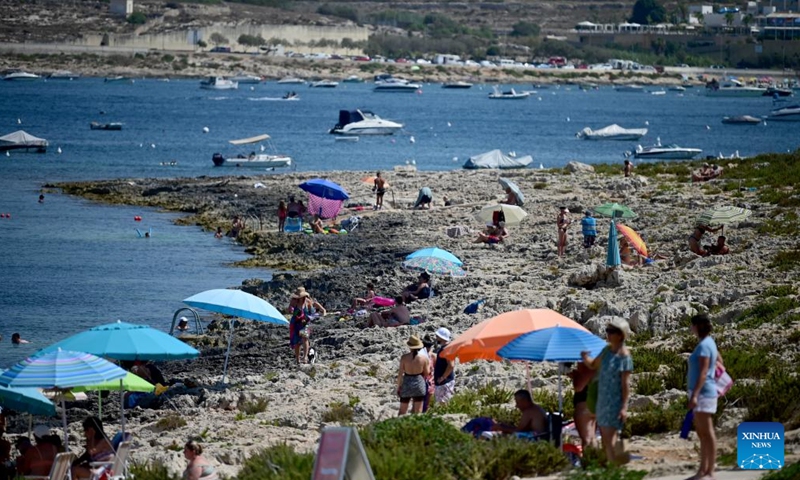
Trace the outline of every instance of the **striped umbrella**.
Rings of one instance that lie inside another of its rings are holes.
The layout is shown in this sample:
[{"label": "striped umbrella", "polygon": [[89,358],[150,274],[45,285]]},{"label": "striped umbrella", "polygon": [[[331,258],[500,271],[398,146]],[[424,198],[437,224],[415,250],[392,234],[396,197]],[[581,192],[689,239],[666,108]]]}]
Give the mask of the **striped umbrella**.
[{"label": "striped umbrella", "polygon": [[729,206],[724,206],[704,211],[697,219],[697,224],[711,226],[723,226],[742,221],[748,218],[753,213],[749,210],[744,208]]},{"label": "striped umbrella", "polygon": [[[32,356],[18,363],[0,375],[0,386],[15,387],[33,387],[64,390],[77,386],[97,384],[108,381],[117,380],[126,376],[127,372],[110,362],[88,353],[59,350]],[[63,444],[68,445],[66,409],[62,397],[62,416],[65,440]]]},{"label": "striped umbrella", "polygon": [[629,243],[638,253],[644,257],[648,257],[648,253],[647,246],[638,233],[631,228],[621,223],[617,223],[616,226],[617,231],[621,234],[627,239]]}]

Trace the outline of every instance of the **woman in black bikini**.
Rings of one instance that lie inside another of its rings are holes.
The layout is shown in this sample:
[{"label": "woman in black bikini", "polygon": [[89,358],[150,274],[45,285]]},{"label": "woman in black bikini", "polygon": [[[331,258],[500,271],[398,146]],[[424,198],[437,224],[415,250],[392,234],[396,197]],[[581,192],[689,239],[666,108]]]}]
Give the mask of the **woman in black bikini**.
[{"label": "woman in black bikini", "polygon": [[425,355],[419,355],[420,350],[424,348],[422,341],[417,336],[411,336],[407,342],[410,352],[405,354],[401,357],[397,381],[397,392],[400,399],[399,415],[404,415],[408,410],[409,403],[413,400],[412,413],[421,413],[423,405],[427,392],[427,385],[426,378],[431,374],[429,358]]},{"label": "woman in black bikini", "polygon": [[709,253],[702,248],[701,241],[703,235],[708,232],[716,233],[724,227],[722,226],[715,228],[709,226],[697,224],[694,231],[688,238],[688,244],[691,251],[696,254],[702,256],[707,256]]}]

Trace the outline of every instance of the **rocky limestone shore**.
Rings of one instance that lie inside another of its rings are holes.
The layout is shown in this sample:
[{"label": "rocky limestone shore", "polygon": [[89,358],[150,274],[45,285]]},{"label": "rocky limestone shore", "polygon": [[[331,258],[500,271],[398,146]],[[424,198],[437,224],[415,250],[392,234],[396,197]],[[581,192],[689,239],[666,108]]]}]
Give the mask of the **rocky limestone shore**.
[{"label": "rocky limestone shore", "polygon": [[[725,192],[673,177],[650,178],[595,174],[589,166],[574,165],[573,172],[521,170],[501,174],[515,181],[526,195],[527,217],[502,245],[472,243],[483,224],[474,217],[478,210],[503,198],[496,171],[384,172],[391,186],[383,210],[344,211],[362,217],[360,228],[347,235],[280,234],[276,227],[276,204],[289,195],[306,196],[296,185],[321,175],[344,186],[351,194],[351,202],[369,204],[375,198],[363,178],[369,172],[334,172],[210,178],[132,179],[47,185],[100,202],[145,206],[186,213],[180,223],[203,225],[211,234],[218,225],[227,230],[234,215],[244,215],[248,225],[240,239],[253,257],[243,265],[267,267],[275,271],[272,281],[252,278],[241,287],[283,309],[295,287],[303,285],[330,313],[313,324],[313,345],[319,354],[316,365],[296,367],[287,343],[287,328],[242,321],[235,329],[227,389],[220,386],[226,329],[214,322],[208,336],[192,339],[203,352],[200,359],[163,364],[166,376],[183,382],[155,400],[151,407],[129,410],[129,426],[141,446],[136,457],[165,464],[174,473],[185,467],[180,448],[189,436],[202,439],[209,457],[220,464],[224,474],[233,475],[248,456],[266,446],[284,442],[303,450],[313,450],[322,428],[332,423],[328,414],[336,402],[353,406],[353,422],[362,424],[395,416],[399,403],[393,387],[399,357],[409,334],[425,335],[444,325],[457,335],[478,322],[509,310],[527,308],[553,308],[601,335],[607,322],[618,316],[628,319],[635,333],[655,345],[671,345],[687,335],[686,318],[707,311],[720,326],[736,321],[770,287],[788,282],[786,275],[768,266],[778,252],[795,247],[795,238],[757,233],[758,227],[776,215],[776,206],[760,202],[756,192]],[[401,268],[401,260],[416,249],[436,245],[462,258],[468,274],[465,278],[435,278],[436,297],[410,305],[412,314],[427,319],[420,326],[362,329],[359,320],[343,315],[351,300],[373,282],[379,295],[393,296],[414,280],[415,274]],[[647,266],[605,269],[609,219],[598,218],[598,245],[588,253],[582,247],[578,221],[586,209],[612,200],[629,206],[639,217],[624,222],[642,234],[650,249],[665,258]],[[708,208],[730,204],[747,206],[754,214],[745,222],[725,228],[731,255],[701,258],[688,251],[686,239],[698,214]],[[671,434],[632,438],[630,449],[646,458],[636,465],[659,473],[688,469],[698,460],[694,445]],[[515,389],[525,386],[525,372],[520,364],[477,362],[456,367],[458,389],[489,384]],[[772,345],[790,363],[798,360],[798,345],[784,340],[791,330],[766,324],[755,330],[724,329],[717,339],[723,349],[738,345]],[[566,257],[556,256],[556,213],[562,204],[574,213]],[[721,450],[732,449],[735,427],[744,415],[742,408],[727,408],[720,421]],[[555,365],[533,364],[532,382],[534,389],[557,389]],[[632,405],[663,404],[686,395],[678,389],[647,397],[633,395]],[[416,212],[409,208],[422,185],[433,189],[434,208]],[[485,307],[475,315],[461,313],[469,303],[485,298]],[[454,239],[445,234],[450,226],[462,226],[474,233]],[[91,404],[70,411],[70,421],[78,422]],[[72,422],[69,430],[77,440],[80,424]],[[113,401],[103,409],[113,419]],[[443,206],[443,195],[454,201],[452,206]],[[452,421],[463,425],[465,418],[453,417]],[[242,276],[258,277],[243,269]]]}]

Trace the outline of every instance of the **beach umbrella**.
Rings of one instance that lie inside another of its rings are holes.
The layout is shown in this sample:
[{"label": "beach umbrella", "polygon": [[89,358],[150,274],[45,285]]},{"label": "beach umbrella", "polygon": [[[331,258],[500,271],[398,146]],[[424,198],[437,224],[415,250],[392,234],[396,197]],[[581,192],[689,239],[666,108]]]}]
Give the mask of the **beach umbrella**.
[{"label": "beach umbrella", "polygon": [[424,271],[431,274],[457,276],[459,277],[466,276],[466,273],[461,266],[454,262],[442,258],[434,257],[416,257],[403,262],[403,267],[413,270]]},{"label": "beach umbrella", "polygon": [[742,221],[748,218],[753,213],[749,210],[744,208],[729,206],[724,206],[704,211],[697,219],[697,224],[711,226],[723,226]]},{"label": "beach umbrella", "polygon": [[23,387],[19,388],[0,386],[0,407],[21,412],[28,413],[32,415],[55,416],[56,412],[54,404],[42,394],[38,388]]},{"label": "beach umbrella", "polygon": [[442,350],[441,355],[447,358],[453,359],[458,358],[462,363],[480,359],[498,361],[502,359],[496,354],[500,349],[519,336],[537,330],[557,326],[587,331],[585,327],[570,319],[550,309],[526,309],[507,312],[482,322],[472,327],[456,338]]},{"label": "beach umbrella", "polygon": [[648,257],[648,252],[647,247],[645,243],[642,239],[640,235],[631,228],[625,225],[620,223],[616,223],[615,225],[618,232],[624,236],[628,241],[631,246],[641,255],[644,257]]},{"label": "beach umbrella", "polygon": [[[589,351],[593,357],[599,355],[606,344],[604,340],[588,331],[556,325],[557,326],[536,330],[519,336],[500,349],[497,353],[499,357],[510,360],[522,360],[540,362],[577,362],[582,360],[581,351]],[[561,369],[558,368],[558,387],[559,411],[563,411],[563,403]]]},{"label": "beach umbrella", "polygon": [[[49,389],[67,390],[73,387],[90,384],[96,384],[125,377],[126,371],[103,359],[89,353],[59,350],[32,356],[16,364],[0,375],[0,386],[15,387],[31,387]],[[65,440],[63,444],[68,445],[66,410],[62,396],[62,416]]]},{"label": "beach umbrella", "polygon": [[516,197],[518,202],[518,206],[523,206],[524,204],[525,198],[518,186],[512,181],[502,177],[498,180],[503,189],[509,189],[513,191]]},{"label": "beach umbrella", "polygon": [[454,263],[459,266],[463,265],[463,262],[457,257],[449,251],[435,247],[427,247],[414,252],[405,257],[405,260],[408,261],[416,258],[425,257],[435,258],[448,261]]},{"label": "beach umbrella", "polygon": [[102,357],[128,361],[139,360],[172,360],[196,358],[200,352],[182,341],[164,332],[145,325],[139,325],[119,321],[94,327],[70,337],[42,350],[42,352],[54,351],[58,349],[85,352]]},{"label": "beach umbrella", "polygon": [[[133,373],[129,372],[126,376],[118,381],[113,381],[105,382],[95,385],[76,387],[70,390],[73,392],[106,391],[117,391],[121,392],[121,405],[123,424],[122,430],[124,434],[124,392],[142,392],[151,393],[155,390],[155,386],[144,379]],[[98,416],[102,417],[102,398],[98,395]]]},{"label": "beach umbrella", "polygon": [[480,210],[476,216],[480,220],[486,223],[494,221],[494,212],[502,211],[505,219],[506,226],[512,226],[519,225],[524,218],[528,215],[522,208],[513,205],[499,204],[500,205],[487,206]]},{"label": "beach umbrella", "polygon": [[343,187],[331,181],[323,179],[314,179],[303,183],[298,187],[309,193],[309,202],[308,211],[318,215],[322,218],[335,218],[340,210],[344,200],[348,199],[349,196]]},{"label": "beach umbrella", "polygon": [[[284,315],[268,302],[260,298],[240,290],[226,289],[215,289],[202,292],[182,301],[189,306],[227,315],[264,322],[285,325],[289,324]],[[227,368],[232,340],[234,326],[231,320],[229,336],[223,371],[223,382],[226,381]]]},{"label": "beach umbrella", "polygon": [[610,267],[615,267],[621,264],[621,260],[619,251],[619,247],[617,241],[617,230],[614,221],[612,220],[610,225],[609,232],[609,236],[607,250],[607,259],[606,264]]},{"label": "beach umbrella", "polygon": [[616,203],[605,203],[592,209],[594,212],[607,217],[616,218],[636,218],[637,214],[632,211],[629,207]]}]

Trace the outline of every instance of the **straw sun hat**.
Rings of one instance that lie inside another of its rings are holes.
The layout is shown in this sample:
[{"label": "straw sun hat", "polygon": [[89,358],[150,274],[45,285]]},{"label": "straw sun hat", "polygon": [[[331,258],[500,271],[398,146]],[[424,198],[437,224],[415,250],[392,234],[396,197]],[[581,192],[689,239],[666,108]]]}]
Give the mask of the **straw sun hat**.
[{"label": "straw sun hat", "polygon": [[301,286],[296,289],[295,294],[291,297],[295,298],[298,298],[309,297],[310,295],[303,286]]},{"label": "straw sun hat", "polygon": [[407,346],[412,350],[420,349],[424,348],[424,346],[421,340],[416,336],[412,335],[413,336],[410,336],[407,342]]},{"label": "straw sun hat", "polygon": [[626,340],[631,336],[631,332],[629,324],[626,320],[620,317],[614,317],[607,325],[607,327],[612,327],[617,329],[621,331],[624,338]]}]

